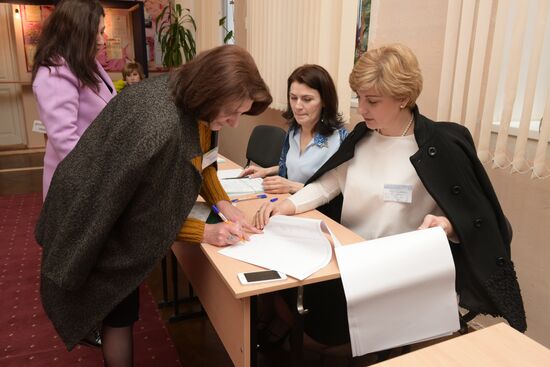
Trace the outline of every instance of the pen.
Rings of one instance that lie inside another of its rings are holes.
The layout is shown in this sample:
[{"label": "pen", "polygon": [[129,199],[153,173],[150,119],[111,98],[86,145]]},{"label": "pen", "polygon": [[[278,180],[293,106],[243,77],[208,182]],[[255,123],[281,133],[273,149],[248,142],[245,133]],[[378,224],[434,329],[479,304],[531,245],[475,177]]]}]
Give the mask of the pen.
[{"label": "pen", "polygon": [[249,179],[249,177],[247,176],[242,177],[238,176],[239,177],[229,177],[223,178],[220,180],[225,180],[240,179]]},{"label": "pen", "polygon": [[266,194],[260,194],[253,197],[251,197],[242,199],[236,198],[237,199],[232,199],[231,202],[234,203],[245,201],[260,199],[268,198]]},{"label": "pen", "polygon": [[269,200],[271,201],[269,202],[275,202],[279,199],[277,198],[273,198]]},{"label": "pen", "polygon": [[232,222],[228,220],[222,212],[218,209],[216,205],[212,205],[212,208],[217,215],[221,218],[223,222],[228,223],[232,223]]},{"label": "pen", "polygon": [[[215,204],[211,206],[213,207],[212,208],[217,215],[221,218],[223,222],[231,224],[234,222],[229,221],[225,215],[219,210]],[[244,237],[241,236],[239,239],[241,240],[239,241],[244,241]]]}]

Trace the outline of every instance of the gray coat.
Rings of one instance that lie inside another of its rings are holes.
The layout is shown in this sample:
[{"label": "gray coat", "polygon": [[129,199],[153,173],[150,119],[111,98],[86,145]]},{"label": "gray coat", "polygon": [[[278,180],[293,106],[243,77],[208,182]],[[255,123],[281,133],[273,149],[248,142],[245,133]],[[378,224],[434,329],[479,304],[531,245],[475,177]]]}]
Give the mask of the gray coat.
[{"label": "gray coat", "polygon": [[44,309],[69,350],[104,319],[111,310],[143,281],[155,264],[168,250],[197,197],[202,179],[189,160],[201,153],[200,149],[197,122],[194,118],[182,114],[173,103],[167,88],[167,78],[164,76],[147,80],[126,89],[109,103],[84,134],[75,148],[61,163],[56,170],[35,231],[37,241],[43,248],[41,275],[41,293]]}]

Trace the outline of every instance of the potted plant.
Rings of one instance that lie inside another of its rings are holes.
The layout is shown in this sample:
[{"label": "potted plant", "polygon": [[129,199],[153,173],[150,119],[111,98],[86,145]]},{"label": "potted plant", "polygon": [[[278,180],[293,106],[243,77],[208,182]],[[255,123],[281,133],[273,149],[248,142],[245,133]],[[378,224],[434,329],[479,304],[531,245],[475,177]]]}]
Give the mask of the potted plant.
[{"label": "potted plant", "polygon": [[196,54],[196,45],[192,31],[196,31],[196,24],[194,18],[192,17],[188,8],[183,9],[179,3],[174,6],[168,4],[156,18],[156,30],[161,47],[162,53],[162,61],[164,66],[169,68],[176,67],[182,64],[184,56],[186,62],[194,58]]}]

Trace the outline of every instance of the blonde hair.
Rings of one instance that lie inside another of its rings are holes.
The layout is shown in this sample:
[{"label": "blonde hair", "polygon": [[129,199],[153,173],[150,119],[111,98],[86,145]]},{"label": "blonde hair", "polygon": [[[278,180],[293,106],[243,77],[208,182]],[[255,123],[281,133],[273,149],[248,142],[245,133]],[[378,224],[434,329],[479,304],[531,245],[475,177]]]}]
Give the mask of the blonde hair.
[{"label": "blonde hair", "polygon": [[379,93],[386,96],[390,96],[396,99],[408,99],[406,106],[410,108],[414,107],[417,99],[422,89],[423,80],[417,59],[413,52],[406,46],[399,44],[392,44],[369,50],[361,56],[355,65],[349,77],[349,82],[352,89],[357,92],[367,90],[373,88]]}]

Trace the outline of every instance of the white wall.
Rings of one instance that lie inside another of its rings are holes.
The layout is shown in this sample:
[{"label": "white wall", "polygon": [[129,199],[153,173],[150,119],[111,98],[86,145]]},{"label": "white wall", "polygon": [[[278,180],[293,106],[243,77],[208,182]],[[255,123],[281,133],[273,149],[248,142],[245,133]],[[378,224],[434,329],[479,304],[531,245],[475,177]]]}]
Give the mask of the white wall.
[{"label": "white wall", "polygon": [[372,0],[371,11],[371,23],[369,31],[369,47],[375,47],[389,43],[402,43],[411,48],[418,58],[424,78],[423,90],[418,100],[420,111],[425,115],[435,119],[437,108],[437,101],[439,93],[439,82],[442,64],[447,6],[447,1],[437,0],[417,0],[413,1],[391,0]]}]

